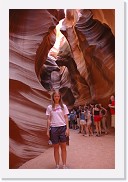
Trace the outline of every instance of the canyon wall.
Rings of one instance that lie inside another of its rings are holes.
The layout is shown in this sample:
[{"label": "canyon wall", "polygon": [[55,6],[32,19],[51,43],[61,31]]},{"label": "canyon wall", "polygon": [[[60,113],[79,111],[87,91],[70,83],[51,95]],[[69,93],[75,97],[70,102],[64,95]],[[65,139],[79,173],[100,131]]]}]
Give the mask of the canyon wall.
[{"label": "canyon wall", "polygon": [[[10,168],[17,168],[25,162],[43,153],[48,147],[46,133],[46,119],[45,112],[47,107],[50,103],[51,95],[53,89],[59,89],[62,94],[63,100],[67,105],[69,109],[76,105],[94,102],[102,103],[107,108],[110,96],[115,93],[115,39],[114,35],[115,29],[115,14],[114,10],[67,10],[66,15],[64,14],[64,10],[43,10],[10,10],[9,15],[9,138],[10,157],[9,158]],[[60,30],[63,35],[60,41],[59,50],[53,47],[56,40],[56,27],[59,23],[62,19],[62,25]]]}]

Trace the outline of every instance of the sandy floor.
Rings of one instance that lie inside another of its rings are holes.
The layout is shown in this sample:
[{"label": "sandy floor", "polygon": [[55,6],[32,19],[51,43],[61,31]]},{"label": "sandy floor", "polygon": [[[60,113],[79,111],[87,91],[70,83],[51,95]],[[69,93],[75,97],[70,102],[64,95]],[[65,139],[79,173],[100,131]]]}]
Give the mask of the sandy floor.
[{"label": "sandy floor", "polygon": [[[115,137],[113,132],[111,131],[108,135],[104,135],[100,137],[90,136],[91,137],[86,137],[81,134],[78,134],[78,130],[70,130],[70,137],[69,146],[67,146],[67,164],[68,168],[73,169],[114,169],[115,167]],[[20,168],[25,169],[53,169],[55,168],[55,164],[53,154],[53,147],[49,147],[46,151],[39,156],[27,162],[20,167]],[[59,164],[62,165],[62,162]]]}]

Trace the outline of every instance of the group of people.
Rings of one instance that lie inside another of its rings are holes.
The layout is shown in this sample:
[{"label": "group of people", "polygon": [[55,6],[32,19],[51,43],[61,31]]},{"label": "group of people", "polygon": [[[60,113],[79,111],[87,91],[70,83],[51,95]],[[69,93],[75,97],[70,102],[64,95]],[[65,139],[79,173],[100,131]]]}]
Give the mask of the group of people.
[{"label": "group of people", "polygon": [[[108,133],[106,123],[107,108],[106,110],[101,104],[97,104],[93,105],[94,104],[88,104],[84,106],[81,106],[73,108],[70,112],[65,104],[63,104],[60,92],[59,91],[55,91],[52,95],[52,101],[51,105],[48,106],[46,111],[47,119],[47,135],[50,139],[53,145],[54,149],[54,157],[56,165],[56,169],[60,169],[60,161],[59,146],[61,149],[61,156],[63,165],[62,167],[63,169],[67,169],[66,161],[67,155],[66,147],[67,137],[69,137],[69,133],[71,128],[75,130],[79,128],[79,133],[81,133],[85,136],[92,136],[96,131],[96,136],[101,136],[102,128],[104,129],[105,134],[107,134]],[[111,101],[108,105],[110,109],[111,113],[111,126],[115,128],[115,116],[114,118],[115,112],[115,100],[113,95],[110,99]]]},{"label": "group of people", "polygon": [[[85,136],[92,136],[95,132],[97,137],[101,136],[102,132],[103,132],[106,134],[108,134],[108,127],[107,118],[108,110],[105,108],[100,104],[87,104],[84,106],[80,106],[76,108],[73,108],[70,112],[68,116],[69,120],[69,128],[75,129],[79,128],[79,133],[81,133]],[[111,127],[115,128],[115,99],[113,95],[110,98],[110,102],[108,105],[109,109],[110,107],[111,119]]]},{"label": "group of people", "polygon": [[[78,129],[79,127],[79,133],[81,133],[85,136],[92,136],[95,132],[96,134],[96,136],[101,136],[102,131],[103,132],[106,134],[108,134],[107,117],[108,111],[100,104],[87,104],[84,106],[74,107],[70,112],[68,115],[69,123],[69,128],[72,129]],[[114,117],[115,113],[114,104],[115,106],[114,100],[114,96],[111,96],[111,100],[112,100],[111,104],[107,105],[111,108],[110,110],[112,115],[112,119],[111,126],[114,127]]]}]

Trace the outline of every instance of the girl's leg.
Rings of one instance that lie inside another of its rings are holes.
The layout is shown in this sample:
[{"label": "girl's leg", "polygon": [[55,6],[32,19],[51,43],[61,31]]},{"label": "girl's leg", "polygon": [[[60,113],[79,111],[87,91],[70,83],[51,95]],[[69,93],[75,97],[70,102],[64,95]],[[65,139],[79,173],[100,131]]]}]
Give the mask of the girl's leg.
[{"label": "girl's leg", "polygon": [[97,135],[99,135],[98,122],[95,122]]},{"label": "girl's leg", "polygon": [[86,130],[85,129],[85,124],[83,124],[83,133],[84,135]]},{"label": "girl's leg", "polygon": [[74,131],[74,121],[72,121],[72,128]]},{"label": "girl's leg", "polygon": [[87,123],[85,126],[86,133],[87,137],[89,135],[89,131]]},{"label": "girl's leg", "polygon": [[88,126],[88,130],[90,135],[93,135],[91,126],[89,124]]},{"label": "girl's leg", "polygon": [[106,134],[107,130],[106,123],[106,119],[105,115],[102,119],[102,126]]},{"label": "girl's leg", "polygon": [[93,135],[93,131],[91,125],[89,126],[91,135]]},{"label": "girl's leg", "polygon": [[83,135],[83,124],[81,124],[81,132]]},{"label": "girl's leg", "polygon": [[59,153],[59,142],[58,144],[54,144],[54,157],[56,165],[59,165],[60,158]]},{"label": "girl's leg", "polygon": [[66,142],[62,142],[64,143],[60,143],[61,149],[61,156],[63,165],[66,165],[67,152],[66,149]]},{"label": "girl's leg", "polygon": [[101,121],[99,121],[98,124],[99,132],[101,136]]},{"label": "girl's leg", "polygon": [[77,122],[75,120],[75,131],[77,128]]},{"label": "girl's leg", "polygon": [[79,132],[77,133],[81,133],[81,124],[79,124]]}]

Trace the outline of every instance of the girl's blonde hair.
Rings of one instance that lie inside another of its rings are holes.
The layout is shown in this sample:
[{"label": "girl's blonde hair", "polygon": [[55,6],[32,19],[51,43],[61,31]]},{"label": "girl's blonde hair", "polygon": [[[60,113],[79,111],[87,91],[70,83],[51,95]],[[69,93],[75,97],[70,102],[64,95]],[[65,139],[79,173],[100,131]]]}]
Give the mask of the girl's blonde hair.
[{"label": "girl's blonde hair", "polygon": [[64,109],[63,101],[62,100],[61,94],[57,89],[55,92],[54,90],[51,97],[52,99],[52,108],[55,109],[55,105],[54,96],[56,93],[60,95],[60,98],[59,103],[62,109]]}]

